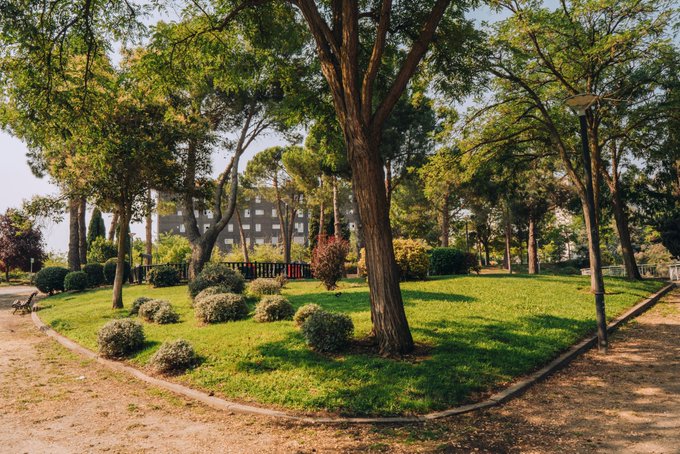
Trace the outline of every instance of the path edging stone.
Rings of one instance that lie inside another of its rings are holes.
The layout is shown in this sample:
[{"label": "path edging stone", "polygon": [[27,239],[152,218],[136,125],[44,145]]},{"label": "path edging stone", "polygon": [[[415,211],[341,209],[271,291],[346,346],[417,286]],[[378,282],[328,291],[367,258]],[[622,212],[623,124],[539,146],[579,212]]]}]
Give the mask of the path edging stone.
[{"label": "path edging stone", "polygon": [[[581,340],[542,368],[482,401],[445,410],[416,416],[394,417],[328,417],[296,415],[282,411],[232,402],[180,384],[150,376],[138,369],[120,362],[109,360],[65,337],[43,323],[36,312],[32,312],[31,317],[38,329],[68,349],[93,360],[111,369],[129,374],[140,380],[152,385],[198,401],[217,409],[238,413],[256,415],[301,422],[334,424],[339,423],[367,424],[386,423],[398,424],[423,422],[458,415],[499,405],[522,394],[535,384],[543,380],[597,344],[597,336],[593,335]],[[650,308],[675,287],[675,283],[670,283],[657,292],[634,306],[630,309],[610,322],[607,327],[608,332],[613,332],[628,321],[638,316]]]}]

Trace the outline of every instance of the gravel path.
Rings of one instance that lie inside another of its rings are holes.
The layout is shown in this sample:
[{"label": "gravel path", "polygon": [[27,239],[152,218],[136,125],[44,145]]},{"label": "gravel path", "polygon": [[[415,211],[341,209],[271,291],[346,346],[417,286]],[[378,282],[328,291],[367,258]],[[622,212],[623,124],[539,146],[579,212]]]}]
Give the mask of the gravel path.
[{"label": "gravel path", "polygon": [[221,412],[143,384],[69,352],[38,331],[27,316],[11,315],[10,305],[19,293],[30,293],[31,288],[0,288],[0,453],[157,452],[161,453],[256,452],[495,452],[619,452],[680,453],[680,291],[676,290],[650,311],[613,336],[611,353],[606,357],[590,352],[550,379],[502,407],[436,422],[406,426],[314,426]]}]

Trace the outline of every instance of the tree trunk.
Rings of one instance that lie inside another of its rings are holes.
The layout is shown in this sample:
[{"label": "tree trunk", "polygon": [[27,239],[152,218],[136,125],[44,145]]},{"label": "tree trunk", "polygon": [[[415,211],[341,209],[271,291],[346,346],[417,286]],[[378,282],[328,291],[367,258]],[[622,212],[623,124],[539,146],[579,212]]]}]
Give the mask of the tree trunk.
[{"label": "tree trunk", "polygon": [[325,235],[325,212],[324,214],[325,208],[324,204],[323,183],[323,175],[320,180],[320,194],[319,219],[319,227],[317,237],[317,245],[322,242]]},{"label": "tree trunk", "polygon": [[414,345],[405,313],[399,282],[400,278],[394,255],[388,205],[384,186],[385,176],[376,141],[372,150],[367,141],[359,136],[347,141],[353,182],[360,215],[364,226],[366,246],[366,262],[371,300],[371,312],[373,324],[373,331],[376,337],[381,354],[390,356],[401,355],[413,350]]},{"label": "tree trunk", "polygon": [[250,262],[247,241],[243,227],[239,209],[236,209],[234,213],[235,214],[239,231],[242,252],[244,260],[246,263]]},{"label": "tree trunk", "polygon": [[5,274],[6,282],[9,283],[10,281],[10,275],[9,266],[5,266]]},{"label": "tree trunk", "polygon": [[333,201],[334,223],[334,235],[337,240],[341,239],[342,235],[341,223],[339,206],[338,201],[338,189],[337,178],[333,177],[332,183]]},{"label": "tree trunk", "polygon": [[124,282],[124,276],[126,256],[126,246],[128,234],[129,224],[127,213],[127,208],[123,206],[118,206],[119,217],[118,248],[116,271],[113,286],[112,308],[115,309],[123,308],[123,302],[122,293]]},{"label": "tree trunk", "polygon": [[87,264],[87,251],[88,247],[87,238],[86,212],[87,208],[87,202],[85,197],[80,198],[79,211],[79,250],[80,264]]},{"label": "tree trunk", "polygon": [[441,247],[449,247],[449,234],[450,228],[449,205],[448,195],[444,200],[444,204],[440,212],[441,220],[441,232],[440,241]]},{"label": "tree trunk", "polygon": [[203,235],[199,240],[192,243],[191,246],[192,252],[189,267],[189,275],[193,278],[197,276],[202,270],[206,263],[210,261],[213,249],[217,238],[213,235]]},{"label": "tree trunk", "polygon": [[145,236],[145,254],[146,252],[145,263],[147,265],[152,265],[152,252],[153,252],[152,248],[153,244],[152,225],[153,220],[151,211],[150,210],[146,217]]},{"label": "tree trunk", "polygon": [[116,231],[119,219],[119,216],[116,210],[114,210],[108,234],[108,241],[114,241]]},{"label": "tree trunk", "polygon": [[511,245],[511,239],[512,233],[509,213],[506,213],[505,220],[505,227],[504,231],[505,235],[505,256],[504,260],[506,263],[506,268],[511,275],[512,273],[512,268]]},{"label": "tree trunk", "polygon": [[80,257],[80,239],[79,230],[80,222],[79,217],[80,199],[73,197],[69,198],[69,234],[68,257],[68,266],[71,271],[79,271],[81,266]]},{"label": "tree trunk", "polygon": [[534,218],[534,216],[530,214],[529,218],[528,231],[528,274],[538,274],[539,270],[537,245],[536,234],[536,224]]},{"label": "tree trunk", "polygon": [[392,192],[393,187],[392,184],[392,169],[390,160],[385,160],[385,190],[387,202],[388,212],[391,206]]},{"label": "tree trunk", "polygon": [[485,243],[484,241],[483,243],[485,258],[486,266],[489,266],[490,260],[490,248],[488,239]]},{"label": "tree trunk", "polygon": [[355,227],[356,237],[357,259],[361,259],[361,250],[365,247],[363,222],[362,222],[357,201],[356,194],[353,187],[352,190],[352,202],[353,210],[355,218]]},{"label": "tree trunk", "polygon": [[612,201],[614,210],[614,216],[621,247],[623,260],[627,278],[638,280],[642,279],[636,262],[629,229],[628,216],[618,188],[612,192]]}]

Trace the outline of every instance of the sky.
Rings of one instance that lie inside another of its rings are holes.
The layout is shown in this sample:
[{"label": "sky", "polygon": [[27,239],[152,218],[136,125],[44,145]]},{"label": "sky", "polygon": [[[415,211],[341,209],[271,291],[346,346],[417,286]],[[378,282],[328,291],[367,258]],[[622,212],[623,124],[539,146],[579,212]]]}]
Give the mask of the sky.
[{"label": "sky", "polygon": [[[0,213],[4,213],[7,209],[21,206],[22,201],[29,199],[35,195],[44,195],[57,194],[60,190],[47,178],[38,178],[32,174],[26,159],[27,148],[21,141],[0,130]],[[68,248],[68,223],[66,219],[63,223],[47,225],[43,231],[44,240],[48,251],[65,252]],[[243,171],[247,162],[255,153],[271,146],[288,144],[283,137],[275,135],[267,135],[254,142],[241,160],[240,167]],[[226,153],[218,153],[215,158],[214,169],[218,174],[223,167],[227,159]],[[474,12],[473,17],[478,20],[490,19],[492,15],[488,9],[484,8]],[[144,226],[140,224],[131,224],[131,231],[139,237],[144,238]],[[111,216],[104,214],[105,223],[108,229]],[[160,18],[154,15],[148,23],[156,22]],[[90,211],[92,207],[88,208],[88,223]]]}]

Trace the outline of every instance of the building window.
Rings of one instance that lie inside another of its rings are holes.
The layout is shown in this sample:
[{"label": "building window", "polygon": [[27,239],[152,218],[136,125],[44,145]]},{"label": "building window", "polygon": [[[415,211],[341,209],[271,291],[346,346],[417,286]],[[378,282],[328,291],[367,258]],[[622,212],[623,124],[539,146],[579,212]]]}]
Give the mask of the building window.
[{"label": "building window", "polygon": [[274,245],[278,244],[278,237],[276,236],[272,236],[271,241],[272,244]]},{"label": "building window", "polygon": [[299,244],[304,244],[305,239],[306,238],[302,237],[295,236],[293,239],[294,243]]},{"label": "building window", "polygon": [[303,211],[299,211],[298,214],[298,218],[302,218],[304,217],[304,213]]},{"label": "building window", "polygon": [[210,224],[204,224],[204,231],[208,231],[209,227],[210,229]]},{"label": "building window", "polygon": [[177,210],[177,214],[178,216],[182,216],[183,212],[182,214],[182,210]]},{"label": "building window", "polygon": [[255,215],[261,216],[264,215],[264,210],[260,209],[256,209],[255,211]]},{"label": "building window", "polygon": [[250,224],[243,224],[243,230],[250,230]]},{"label": "building window", "polygon": [[234,240],[231,238],[226,238],[224,241],[224,243],[228,245],[232,245],[234,244]]},{"label": "building window", "polygon": [[272,217],[277,217],[277,210],[274,208],[273,207],[271,214]]},{"label": "building window", "polygon": [[351,222],[349,224],[349,229],[353,231],[356,227],[355,223]]},{"label": "building window", "polygon": [[233,232],[234,227],[233,224],[229,223],[227,226],[227,231],[229,232]]},{"label": "building window", "polygon": [[249,216],[250,218],[251,213],[250,209],[245,209],[244,212],[244,217],[248,218]]},{"label": "building window", "polygon": [[298,232],[303,233],[304,231],[304,223],[296,223],[296,227],[298,231]]},{"label": "building window", "polygon": [[277,230],[280,229],[280,224],[272,224],[272,228],[273,230]]},{"label": "building window", "polygon": [[255,197],[255,203],[259,203],[257,204],[261,203],[261,198],[259,195]]},{"label": "building window", "polygon": [[261,230],[261,224],[255,224],[255,230],[256,232],[260,232]]},{"label": "building window", "polygon": [[185,233],[186,231],[185,225],[183,224],[182,223],[179,227],[180,234],[181,233]]},{"label": "building window", "polygon": [[262,238],[256,238],[255,240],[255,244],[264,244],[264,239]]},{"label": "building window", "polygon": [[213,212],[210,210],[206,210],[206,214],[209,219],[213,219]]},{"label": "building window", "polygon": [[198,210],[194,210],[194,215],[195,217],[199,217],[199,212]]}]

